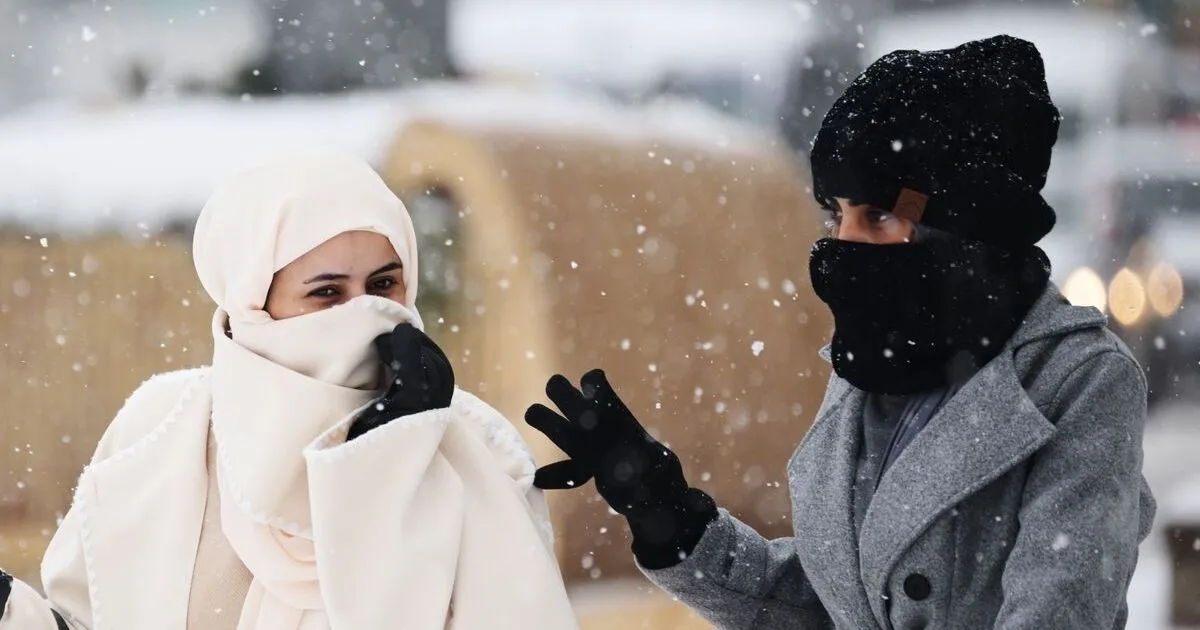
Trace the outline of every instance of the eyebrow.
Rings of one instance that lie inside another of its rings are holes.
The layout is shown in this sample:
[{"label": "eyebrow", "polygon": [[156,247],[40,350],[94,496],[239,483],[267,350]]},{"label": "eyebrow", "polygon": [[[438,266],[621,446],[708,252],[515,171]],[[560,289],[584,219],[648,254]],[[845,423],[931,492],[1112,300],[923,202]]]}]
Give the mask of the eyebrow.
[{"label": "eyebrow", "polygon": [[368,278],[385,273],[401,269],[403,268],[402,263],[398,261],[394,261],[379,268],[368,275]]},{"label": "eyebrow", "polygon": [[[302,284],[310,284],[320,282],[329,282],[349,279],[349,275],[342,273],[323,273],[305,280]],[[403,268],[402,262],[394,261],[383,266],[367,275],[368,278]]]},{"label": "eyebrow", "polygon": [[310,284],[318,282],[336,281],[349,279],[348,274],[324,273],[312,277],[304,281],[303,284]]}]

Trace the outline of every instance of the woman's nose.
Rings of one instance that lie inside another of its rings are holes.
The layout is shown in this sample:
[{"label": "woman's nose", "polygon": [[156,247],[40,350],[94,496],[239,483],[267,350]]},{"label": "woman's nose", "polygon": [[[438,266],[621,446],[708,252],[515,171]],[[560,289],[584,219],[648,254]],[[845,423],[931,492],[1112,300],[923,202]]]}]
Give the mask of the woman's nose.
[{"label": "woman's nose", "polygon": [[356,298],[367,294],[366,288],[351,287],[346,289],[343,295],[342,303],[349,301]]},{"label": "woman's nose", "polygon": [[847,212],[837,229],[836,238],[845,241],[861,243],[874,243],[876,240],[872,230],[863,221]]}]

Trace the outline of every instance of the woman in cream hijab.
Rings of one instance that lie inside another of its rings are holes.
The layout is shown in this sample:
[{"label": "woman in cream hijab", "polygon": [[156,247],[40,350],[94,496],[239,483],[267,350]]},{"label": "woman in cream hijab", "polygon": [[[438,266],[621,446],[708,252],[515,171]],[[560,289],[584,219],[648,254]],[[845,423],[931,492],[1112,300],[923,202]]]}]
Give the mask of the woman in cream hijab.
[{"label": "woman in cream hijab", "polygon": [[213,320],[214,353],[211,367],[154,376],[133,393],[106,432],[78,484],[74,501],[45,553],[42,570],[46,597],[6,575],[0,581],[4,607],[0,630],[160,630],[560,629],[577,627],[554,558],[543,496],[531,486],[534,464],[516,431],[493,408],[453,386],[453,373],[443,353],[426,335],[415,307],[418,262],[413,229],[405,207],[364,162],[323,150],[277,159],[234,177],[214,194],[202,211],[195,233],[194,260],[202,284],[217,305]]}]

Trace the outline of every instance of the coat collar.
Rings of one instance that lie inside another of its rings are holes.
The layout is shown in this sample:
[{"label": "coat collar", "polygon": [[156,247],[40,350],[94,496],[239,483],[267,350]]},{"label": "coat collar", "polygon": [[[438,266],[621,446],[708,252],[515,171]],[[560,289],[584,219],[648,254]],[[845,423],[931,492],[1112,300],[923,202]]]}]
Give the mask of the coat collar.
[{"label": "coat collar", "polygon": [[1059,336],[1082,329],[1104,327],[1107,323],[1107,317],[1094,307],[1082,307],[1071,305],[1054,284],[1049,284],[1043,293],[1030,309],[1022,323],[1014,333],[1009,343],[1014,349],[1042,339]]},{"label": "coat collar", "polygon": [[[795,523],[806,533],[797,539],[807,572],[827,577],[816,581],[828,584],[821,600],[839,602],[844,626],[869,628],[886,619],[884,595],[888,578],[904,552],[940,514],[1013,468],[1050,440],[1055,429],[1025,392],[1013,358],[1017,347],[1071,331],[1105,325],[1104,316],[1094,309],[1070,306],[1054,286],[1050,286],[1010,341],[1006,349],[974,375],[930,421],[883,476],[856,538],[853,522],[854,479],[860,442],[861,412],[867,394],[834,375],[830,382],[826,401],[791,465]],[[819,354],[828,361],[830,349],[826,345]]]},{"label": "coat collar", "polygon": [[[979,371],[929,422],[883,476],[864,519],[860,536],[860,575],[870,597],[869,602],[877,619],[885,619],[884,595],[888,578],[902,555],[932,522],[965,498],[989,484],[1029,457],[1052,438],[1055,428],[1039,411],[1022,386],[1010,352],[1005,352]],[[858,420],[847,417],[846,424],[857,428]]]},{"label": "coat collar", "polygon": [[811,583],[838,627],[872,628],[876,626],[859,571],[853,512],[854,480],[860,437],[855,418],[861,415],[865,394],[840,379],[832,377],[825,401],[804,441],[794,454],[788,468],[793,505],[793,520],[798,533],[795,539],[799,556]]},{"label": "coat collar", "polygon": [[94,630],[180,627],[186,618],[194,562],[207,498],[207,450],[211,401],[206,372],[189,383],[166,418],[148,434],[108,458],[89,467],[80,481],[76,502],[82,519],[81,536],[88,569],[89,592],[93,607]]}]

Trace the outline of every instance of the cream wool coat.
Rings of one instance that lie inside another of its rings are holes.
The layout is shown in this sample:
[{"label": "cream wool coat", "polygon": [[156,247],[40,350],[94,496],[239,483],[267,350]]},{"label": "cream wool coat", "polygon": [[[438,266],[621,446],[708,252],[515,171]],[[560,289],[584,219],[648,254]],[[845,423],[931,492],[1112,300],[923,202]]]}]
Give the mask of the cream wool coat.
[{"label": "cream wool coat", "polygon": [[[209,486],[207,459],[211,401],[208,367],[154,376],[134,392],[102,437],[92,461],[81,476],[73,504],[51,542],[41,566],[46,598],[17,579],[0,625],[0,630],[59,630],[55,610],[72,630],[183,629],[186,625],[196,554]],[[403,611],[396,609],[388,572],[389,545],[397,544],[397,532],[383,530],[378,524],[392,521],[387,512],[400,509],[386,499],[407,491],[401,475],[387,475],[403,445],[419,431],[455,421],[479,436],[512,479],[512,488],[543,535],[536,541],[504,539],[532,562],[554,562],[549,521],[543,495],[532,487],[534,464],[515,430],[499,413],[475,397],[459,389],[451,407],[400,418],[348,444],[328,433],[305,449],[314,524],[323,533],[315,541],[323,600],[333,629],[403,627]],[[550,628],[534,618],[519,624],[521,628]],[[549,598],[548,606],[566,606],[566,596]],[[243,602],[210,602],[240,610]],[[554,610],[545,617],[561,619],[570,612]],[[504,567],[497,565],[495,580],[504,580]]]}]

